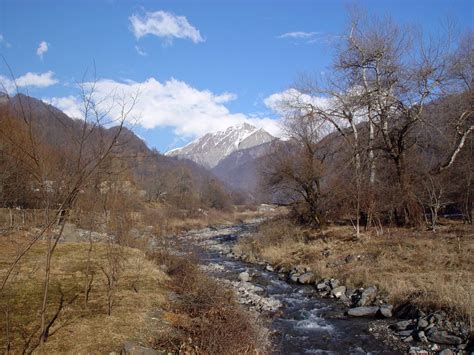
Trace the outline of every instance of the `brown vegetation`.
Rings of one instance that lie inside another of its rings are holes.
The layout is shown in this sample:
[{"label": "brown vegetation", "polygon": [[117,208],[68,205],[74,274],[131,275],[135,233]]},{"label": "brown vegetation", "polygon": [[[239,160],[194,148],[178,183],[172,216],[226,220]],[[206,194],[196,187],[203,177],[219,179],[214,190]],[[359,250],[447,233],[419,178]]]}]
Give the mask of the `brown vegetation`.
[{"label": "brown vegetation", "polygon": [[[46,317],[51,326],[48,330],[48,337],[43,350],[48,353],[70,352],[83,353],[94,351],[105,352],[120,349],[124,341],[134,338],[145,341],[159,330],[150,328],[150,313],[164,304],[166,300],[166,290],[162,286],[167,276],[148,260],[143,252],[125,247],[120,247],[123,260],[123,273],[116,283],[114,290],[114,306],[110,316],[108,306],[108,282],[101,269],[109,267],[108,244],[95,242],[90,256],[88,243],[65,243],[58,245],[51,268],[51,281]],[[9,349],[16,353],[30,353],[39,346],[40,336],[40,318],[43,290],[42,276],[44,272],[43,256],[47,248],[46,242],[42,241],[35,245],[14,271],[14,275],[0,298],[1,309],[7,311],[9,315],[0,322],[1,346],[3,350]],[[11,259],[25,238],[24,232],[1,238],[0,259],[0,275],[3,277]],[[89,299],[86,308],[83,301],[83,284],[87,267],[94,276],[90,289]]]},{"label": "brown vegetation", "polygon": [[437,232],[398,228],[384,228],[383,234],[375,230],[361,234],[360,238],[355,238],[351,226],[332,226],[323,232],[295,225],[286,218],[265,222],[255,235],[244,238],[236,247],[236,251],[267,262],[275,266],[285,266],[289,268],[298,265],[310,266],[313,272],[320,278],[331,277],[338,278],[350,287],[364,287],[375,284],[386,296],[390,302],[399,305],[407,301],[417,304],[426,310],[445,309],[451,314],[470,321],[472,326],[474,312],[473,287],[474,271],[474,234],[470,228],[462,224],[444,221]]},{"label": "brown vegetation", "polygon": [[[176,257],[162,252],[154,255],[153,259],[164,264],[170,277],[169,287],[175,292],[175,298],[165,318],[179,331],[173,340],[175,350],[187,351],[191,353],[208,354],[237,354],[266,353],[269,345],[268,334],[256,314],[251,314],[236,303],[234,292],[205,275],[199,270],[196,262],[189,258]],[[170,342],[172,339],[159,339],[157,340]],[[167,346],[159,342],[158,347]]]},{"label": "brown vegetation", "polygon": [[331,70],[320,80],[304,77],[288,90],[280,104],[289,141],[276,143],[262,170],[265,185],[283,202],[294,204],[294,214],[300,222],[322,227],[329,221],[349,219],[358,235],[363,225],[367,229],[375,224],[405,226],[422,226],[426,221],[434,231],[440,211],[449,211],[461,214],[464,220],[472,225],[472,185],[474,113],[473,109],[472,72],[474,37],[471,31],[458,39],[450,33],[425,41],[421,35],[398,25],[390,19],[371,18],[354,13],[351,17],[347,36],[342,39],[337,48]]}]

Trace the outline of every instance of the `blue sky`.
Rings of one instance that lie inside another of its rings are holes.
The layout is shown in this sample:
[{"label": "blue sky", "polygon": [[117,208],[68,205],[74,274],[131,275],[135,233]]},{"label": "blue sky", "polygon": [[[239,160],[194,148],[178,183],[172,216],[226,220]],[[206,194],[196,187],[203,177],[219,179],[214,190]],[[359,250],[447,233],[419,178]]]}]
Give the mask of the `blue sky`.
[{"label": "blue sky", "polygon": [[[100,83],[100,94],[119,87],[124,93],[131,93],[138,88],[141,92],[137,106],[134,129],[151,146],[163,151],[182,145],[203,133],[246,120],[276,133],[277,114],[269,107],[267,98],[288,88],[299,74],[307,72],[322,74],[331,62],[331,42],[345,31],[347,1],[249,1],[44,1],[0,0],[0,52],[5,58],[22,85],[21,90],[33,96],[48,100],[72,115],[80,115],[76,84],[94,63]],[[426,31],[436,31],[447,17],[454,19],[460,31],[474,25],[473,2],[456,0],[444,1],[380,1],[365,0],[357,3],[370,12],[382,15],[389,14],[401,23],[420,25]],[[0,66],[0,75],[5,87],[9,85],[9,75],[3,62]]]}]

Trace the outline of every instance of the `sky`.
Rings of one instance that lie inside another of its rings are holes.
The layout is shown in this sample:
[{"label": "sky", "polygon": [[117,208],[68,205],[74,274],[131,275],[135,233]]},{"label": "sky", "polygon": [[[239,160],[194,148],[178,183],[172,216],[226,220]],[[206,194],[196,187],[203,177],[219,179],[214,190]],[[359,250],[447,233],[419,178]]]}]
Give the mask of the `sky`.
[{"label": "sky", "polygon": [[[0,86],[11,94],[15,91],[13,76],[20,91],[55,105],[71,116],[80,118],[82,114],[78,83],[96,81],[95,90],[97,97],[121,97],[129,101],[137,94],[138,99],[130,116],[130,126],[148,145],[162,152],[181,146],[206,133],[244,122],[263,128],[276,135],[280,134],[279,115],[273,104],[275,98],[290,87],[301,74],[324,75],[331,63],[334,43],[346,33],[348,1],[271,0],[135,1],[92,1],[0,0]],[[399,0],[361,0],[356,4],[372,14],[392,16],[398,23],[418,26],[427,32],[438,31],[448,18],[462,31],[474,26],[474,2],[467,0]]]}]

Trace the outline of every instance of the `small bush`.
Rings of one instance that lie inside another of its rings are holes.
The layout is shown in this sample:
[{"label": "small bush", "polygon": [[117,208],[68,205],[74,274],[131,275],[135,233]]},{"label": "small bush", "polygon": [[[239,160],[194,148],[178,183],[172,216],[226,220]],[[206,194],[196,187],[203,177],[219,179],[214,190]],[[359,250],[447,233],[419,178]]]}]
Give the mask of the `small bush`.
[{"label": "small bush", "polygon": [[200,271],[194,259],[166,255],[162,253],[154,256],[155,261],[160,264],[164,263],[167,267],[170,278],[170,288],[176,293],[177,297],[173,305],[173,312],[174,316],[170,319],[174,326],[181,331],[181,336],[173,341],[180,341],[174,346],[183,349],[193,348],[196,352],[206,354],[236,354],[263,353],[267,351],[269,343],[266,330],[256,316],[247,312],[235,302],[234,293]]}]

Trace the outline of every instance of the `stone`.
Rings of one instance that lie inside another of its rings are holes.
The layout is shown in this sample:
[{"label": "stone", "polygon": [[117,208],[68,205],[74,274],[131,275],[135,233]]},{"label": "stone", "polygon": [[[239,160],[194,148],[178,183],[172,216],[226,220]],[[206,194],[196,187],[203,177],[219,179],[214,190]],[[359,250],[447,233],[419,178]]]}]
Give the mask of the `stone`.
[{"label": "stone", "polygon": [[383,317],[388,318],[392,317],[393,313],[393,306],[388,304],[384,304],[380,306],[380,312]]},{"label": "stone", "polygon": [[403,330],[407,330],[408,328],[412,326],[413,322],[412,320],[403,320],[405,321],[400,321],[395,324],[394,327],[395,329],[399,331]]},{"label": "stone", "polygon": [[412,342],[414,340],[413,337],[414,336],[409,336],[405,338],[402,340],[405,342]]},{"label": "stone", "polygon": [[405,338],[403,337],[407,337],[411,335],[412,335],[413,331],[411,330],[401,330],[403,331],[399,331],[398,334],[399,336]]},{"label": "stone", "polygon": [[317,292],[325,292],[330,291],[330,287],[324,280],[320,282],[316,285]]},{"label": "stone", "polygon": [[449,349],[445,349],[441,351],[437,354],[440,355],[455,355],[455,351],[454,353],[453,351]]},{"label": "stone", "polygon": [[432,344],[434,345],[431,345],[430,350],[435,351],[436,351],[440,350],[440,346],[436,344]]},{"label": "stone", "polygon": [[338,299],[342,297],[343,296],[345,296],[346,288],[345,286],[340,286],[333,288],[331,292],[331,295]]},{"label": "stone", "polygon": [[127,341],[128,342],[125,342],[121,351],[121,355],[160,355],[164,353],[156,350],[150,348],[144,347],[136,343]]},{"label": "stone", "polygon": [[290,275],[290,279],[291,281],[296,283],[297,282],[298,282],[299,275],[294,273]]},{"label": "stone", "polygon": [[375,306],[370,306],[372,307],[358,307],[352,308],[348,310],[348,314],[349,316],[360,317],[372,317],[376,316],[379,310],[379,307]]},{"label": "stone", "polygon": [[360,296],[359,300],[357,302],[356,306],[360,307],[363,306],[367,306],[373,303],[375,300],[377,293],[377,288],[374,286],[370,286],[364,290]]},{"label": "stone", "polygon": [[432,342],[440,344],[453,345],[457,345],[462,344],[463,340],[459,337],[452,335],[445,331],[434,331],[428,335],[428,340]]},{"label": "stone", "polygon": [[273,272],[274,270],[274,268],[270,265],[266,265],[266,270],[270,272]]},{"label": "stone", "polygon": [[238,275],[238,279],[243,282],[248,282],[250,280],[250,276],[248,272],[242,272]]},{"label": "stone", "polygon": [[417,333],[417,337],[421,342],[426,343],[428,342],[428,340],[424,332],[425,331],[420,331]]},{"label": "stone", "polygon": [[332,289],[333,289],[339,286],[340,283],[339,280],[335,279],[330,279],[329,281],[329,285],[331,288]]},{"label": "stone", "polygon": [[421,347],[415,347],[411,346],[409,351],[408,354],[411,355],[429,355],[428,351],[425,350],[420,348]]},{"label": "stone", "polygon": [[417,323],[417,328],[420,329],[424,329],[428,327],[429,326],[429,322],[425,319],[424,318],[420,318]]},{"label": "stone", "polygon": [[350,355],[366,355],[367,353],[363,348],[359,347],[355,348],[354,348],[350,350]]},{"label": "stone", "polygon": [[298,277],[298,282],[302,284],[307,284],[314,283],[315,279],[315,275],[311,272],[306,272]]}]

